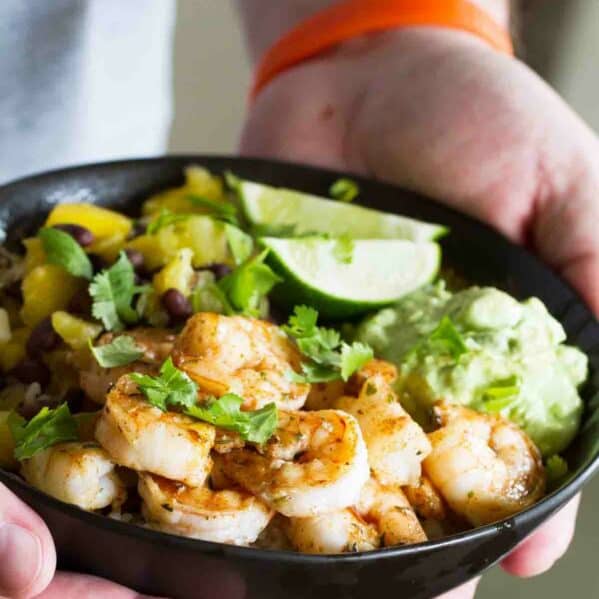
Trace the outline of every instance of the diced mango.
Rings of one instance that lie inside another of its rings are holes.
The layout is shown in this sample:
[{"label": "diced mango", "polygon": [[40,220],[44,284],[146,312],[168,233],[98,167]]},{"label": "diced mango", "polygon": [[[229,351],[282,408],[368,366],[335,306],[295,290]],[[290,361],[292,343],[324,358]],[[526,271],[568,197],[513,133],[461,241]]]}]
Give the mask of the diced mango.
[{"label": "diced mango", "polygon": [[51,320],[53,328],[71,349],[82,349],[88,344],[88,340],[93,340],[101,333],[102,329],[101,325],[78,318],[64,311],[57,311],[52,314]]},{"label": "diced mango", "polygon": [[75,292],[83,288],[86,282],[69,274],[61,266],[46,264],[34,268],[22,281],[23,305],[21,309],[21,317],[26,326],[33,327],[46,317],[59,310],[65,309]]},{"label": "diced mango", "polygon": [[25,348],[30,332],[29,328],[23,327],[13,331],[9,341],[0,345],[0,368],[5,372],[9,371],[23,359],[26,353]]},{"label": "diced mango", "polygon": [[205,209],[195,206],[186,196],[194,195],[213,200],[226,200],[222,182],[219,177],[212,175],[206,169],[196,166],[190,166],[184,170],[186,179],[184,186],[167,190],[151,197],[144,202],[142,209],[144,216],[160,212],[164,208],[176,213],[202,213]]},{"label": "diced mango", "polygon": [[107,237],[97,239],[94,243],[87,247],[86,250],[103,258],[105,262],[110,263],[114,262],[117,258],[120,251],[124,248],[126,241],[126,235],[121,233],[117,233]]},{"label": "diced mango", "polygon": [[58,224],[76,224],[84,227],[90,230],[97,239],[108,237],[119,234],[126,238],[132,227],[132,221],[124,215],[114,211],[91,204],[64,203],[56,205],[49,215],[46,222],[46,226],[52,226]]},{"label": "diced mango", "polygon": [[42,242],[40,238],[35,237],[33,238],[28,238],[23,240],[23,243],[26,249],[25,258],[25,272],[28,273],[36,267],[46,263],[46,255],[43,248]]},{"label": "diced mango", "polygon": [[191,294],[194,275],[192,264],[193,251],[188,248],[184,248],[179,250],[176,256],[159,272],[154,276],[153,281],[154,290],[159,297],[169,289],[178,289],[186,298]]},{"label": "diced mango", "polygon": [[18,466],[18,462],[14,456],[15,443],[8,425],[8,417],[11,411],[2,411],[0,414],[0,467],[8,469],[13,469]]},{"label": "diced mango", "polygon": [[180,249],[189,248],[193,251],[192,263],[195,269],[214,263],[234,264],[230,253],[224,224],[206,216],[197,215],[160,229],[156,234],[139,236],[127,243],[126,247],[138,250],[144,255],[145,264],[149,271],[165,265],[172,260]]}]

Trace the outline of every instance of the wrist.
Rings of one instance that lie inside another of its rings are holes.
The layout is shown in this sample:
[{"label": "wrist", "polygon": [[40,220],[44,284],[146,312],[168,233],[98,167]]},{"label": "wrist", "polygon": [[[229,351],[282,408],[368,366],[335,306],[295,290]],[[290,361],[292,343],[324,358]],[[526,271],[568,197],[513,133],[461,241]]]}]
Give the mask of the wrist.
[{"label": "wrist", "polygon": [[[280,0],[270,3],[268,9],[264,11],[264,0],[237,0],[240,9],[240,13],[245,32],[246,42],[252,63],[257,62],[270,46],[296,25],[319,11],[338,3],[340,0]],[[502,26],[508,29],[510,21],[510,10],[511,0],[469,0],[474,4],[486,11]]]}]

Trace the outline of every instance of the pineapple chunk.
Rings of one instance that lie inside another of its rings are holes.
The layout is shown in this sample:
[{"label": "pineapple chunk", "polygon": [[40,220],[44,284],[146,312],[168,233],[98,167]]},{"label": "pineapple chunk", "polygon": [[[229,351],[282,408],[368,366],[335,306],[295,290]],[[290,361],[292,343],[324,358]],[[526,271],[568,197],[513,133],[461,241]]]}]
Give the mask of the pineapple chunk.
[{"label": "pineapple chunk", "polygon": [[25,272],[28,273],[36,267],[46,263],[46,255],[40,238],[35,237],[22,240],[26,249],[24,265],[25,265]]},{"label": "pineapple chunk", "polygon": [[36,267],[22,280],[23,305],[21,309],[21,317],[26,326],[33,327],[55,311],[65,309],[75,292],[83,288],[86,282],[69,274],[60,266],[49,264],[45,264]]},{"label": "pineapple chunk", "polygon": [[187,198],[190,194],[217,201],[226,201],[221,178],[210,174],[206,169],[196,166],[189,166],[185,171],[185,184],[181,187],[169,189],[153,196],[144,202],[142,209],[143,215],[151,215],[159,212],[164,208],[177,213],[201,213],[205,210],[196,206]]},{"label": "pineapple chunk", "polygon": [[89,340],[93,340],[101,333],[102,329],[101,325],[78,318],[64,311],[57,311],[52,314],[51,320],[53,328],[71,349],[81,349],[87,346]]},{"label": "pineapple chunk", "polygon": [[103,238],[110,237],[116,235],[121,235],[124,240],[132,229],[132,223],[130,219],[123,215],[117,212],[91,204],[84,204],[66,203],[56,205],[49,215],[44,226],[52,226],[58,224],[76,224],[85,227],[93,233],[97,241]]},{"label": "pineapple chunk", "polygon": [[25,348],[31,329],[24,327],[12,331],[11,337],[8,342],[0,344],[0,368],[5,372],[9,371],[17,365],[25,356],[26,351]]},{"label": "pineapple chunk", "polygon": [[163,269],[154,276],[153,281],[153,285],[156,292],[159,297],[169,289],[173,288],[178,290],[186,297],[190,296],[192,289],[192,284],[194,277],[194,271],[192,265],[193,252],[188,248],[184,248],[179,250],[175,258],[168,263]]}]

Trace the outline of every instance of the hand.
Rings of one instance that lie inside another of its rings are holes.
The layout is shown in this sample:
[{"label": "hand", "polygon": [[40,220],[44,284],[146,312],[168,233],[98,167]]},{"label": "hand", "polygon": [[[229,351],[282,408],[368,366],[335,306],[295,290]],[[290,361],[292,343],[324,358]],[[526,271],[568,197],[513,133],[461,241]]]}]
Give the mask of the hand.
[{"label": "hand", "polygon": [[12,599],[28,599],[32,597],[43,599],[77,599],[81,597],[88,599],[142,599],[142,596],[121,586],[94,577],[61,572],[55,573],[56,555],[52,538],[48,529],[39,516],[10,492],[4,485],[0,484],[0,596]]},{"label": "hand", "polygon": [[[413,27],[349,42],[329,53],[280,75],[262,91],[249,111],[240,146],[243,154],[281,158],[352,171],[385,180],[424,193],[489,223],[516,242],[528,245],[577,288],[592,308],[599,314],[599,238],[595,230],[599,217],[599,143],[590,130],[545,83],[520,62],[495,53],[475,37],[458,31]],[[573,534],[577,503],[575,499],[503,562],[504,570],[521,577],[544,573],[566,551]],[[465,589],[453,591],[447,597],[462,599],[474,595],[474,584]]]}]

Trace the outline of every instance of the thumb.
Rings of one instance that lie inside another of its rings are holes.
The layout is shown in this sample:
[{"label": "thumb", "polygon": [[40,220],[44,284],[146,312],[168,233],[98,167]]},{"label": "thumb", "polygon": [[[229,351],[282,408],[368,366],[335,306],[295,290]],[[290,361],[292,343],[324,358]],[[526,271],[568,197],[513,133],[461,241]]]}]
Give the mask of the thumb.
[{"label": "thumb", "polygon": [[41,518],[7,489],[4,485],[0,483],[0,596],[15,599],[27,599],[40,593],[50,582],[54,574],[56,563],[56,556],[53,541],[49,531]]}]

